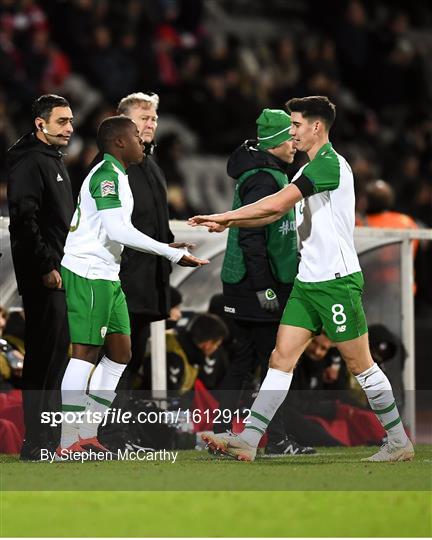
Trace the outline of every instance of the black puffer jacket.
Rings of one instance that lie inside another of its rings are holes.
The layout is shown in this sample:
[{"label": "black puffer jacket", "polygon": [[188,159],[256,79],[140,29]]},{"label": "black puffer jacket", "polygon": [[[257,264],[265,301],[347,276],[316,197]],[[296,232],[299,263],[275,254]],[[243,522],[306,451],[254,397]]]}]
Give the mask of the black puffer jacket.
[{"label": "black puffer jacket", "polygon": [[[266,321],[279,320],[293,285],[278,282],[273,274],[267,255],[265,226],[255,228],[239,228],[239,244],[243,252],[246,269],[246,275],[238,284],[223,283],[223,290],[226,309],[226,314],[241,320],[247,320]],[[257,150],[254,145],[254,141],[247,141],[235,150],[228,160],[227,169],[228,175],[236,180],[245,172],[253,169],[270,168],[286,173],[288,165],[268,152]],[[269,172],[259,171],[246,179],[240,186],[239,195],[243,205],[254,203],[264,197],[278,192],[279,188],[274,178]],[[261,308],[256,295],[256,291],[263,290],[271,287],[277,294],[281,310],[276,313],[269,313]],[[234,312],[228,308],[235,308],[235,315],[229,315]]]},{"label": "black puffer jacket", "polygon": [[32,133],[28,133],[16,142],[7,152],[8,189],[8,199],[10,219],[9,227],[13,260],[18,286],[21,293],[24,289],[42,285],[41,276],[55,269],[59,270],[65,243],[74,209],[70,180],[62,159],[62,154],[58,147],[43,143]]}]

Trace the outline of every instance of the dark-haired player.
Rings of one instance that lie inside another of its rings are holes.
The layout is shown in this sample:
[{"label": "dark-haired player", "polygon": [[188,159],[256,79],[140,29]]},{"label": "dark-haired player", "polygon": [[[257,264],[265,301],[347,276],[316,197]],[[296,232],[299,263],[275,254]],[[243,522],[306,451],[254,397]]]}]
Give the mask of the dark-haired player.
[{"label": "dark-haired player", "polygon": [[[99,127],[97,137],[99,146],[103,153],[103,160],[92,168],[82,185],[77,206],[66,242],[65,253],[62,263],[62,275],[66,291],[70,332],[73,346],[72,355],[62,382],[63,411],[79,413],[87,411],[93,415],[82,415],[86,421],[81,424],[75,422],[63,423],[61,443],[58,453],[68,449],[75,451],[92,449],[104,450],[97,439],[98,422],[95,413],[102,415],[108,410],[114,398],[117,384],[131,356],[130,326],[126,300],[119,281],[120,257],[124,246],[165,257],[172,262],[185,266],[199,266],[207,262],[191,256],[186,249],[178,249],[152,239],[134,228],[131,223],[133,200],[126,171],[129,165],[140,162],[143,158],[143,144],[136,125],[131,119],[123,116],[106,118]],[[105,346],[105,354],[93,372],[101,345]]]},{"label": "dark-haired player", "polygon": [[389,380],[371,357],[368,340],[368,330],[362,304],[363,278],[353,240],[355,203],[353,174],[347,161],[334,150],[329,140],[329,131],[335,119],[335,106],[324,95],[292,99],[287,103],[292,123],[291,132],[296,149],[307,153],[310,161],[298,171],[289,185],[277,193],[234,211],[207,216],[196,216],[190,220],[192,225],[205,225],[212,231],[220,232],[227,227],[246,227],[273,222],[295,205],[301,259],[298,274],[281,320],[275,348],[270,358],[270,368],[253,405],[250,420],[241,436],[204,434],[203,438],[212,448],[242,460],[252,461],[255,457],[257,445],[273,416],[285,398],[291,383],[294,367],[313,335],[324,329],[331,340],[336,343],[343,358],[365,392],[371,407],[387,432],[388,442],[374,455],[366,459],[370,461],[401,461],[413,459],[414,449],[404,430]]}]

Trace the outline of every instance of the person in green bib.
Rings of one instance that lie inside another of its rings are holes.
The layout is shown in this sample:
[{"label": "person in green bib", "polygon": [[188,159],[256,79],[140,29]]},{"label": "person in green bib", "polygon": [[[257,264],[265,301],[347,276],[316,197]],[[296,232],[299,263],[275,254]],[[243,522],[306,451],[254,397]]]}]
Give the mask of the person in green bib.
[{"label": "person in green bib", "polygon": [[[298,264],[295,209],[291,209],[277,221],[261,227],[230,229],[221,275],[224,297],[224,314],[232,319],[236,343],[236,353],[222,382],[220,409],[234,410],[238,407],[242,389],[248,377],[256,368],[258,364],[261,368],[261,379],[265,377],[268,367],[268,359],[275,344],[278,325],[297,273]],[[228,161],[227,172],[235,181],[233,210],[254,202],[266,196],[274,194],[289,184],[287,172],[288,165],[293,162],[295,154],[290,134],[291,118],[284,110],[264,109],[257,120],[257,140],[248,140],[233,152]],[[286,436],[282,410],[274,418],[268,429],[269,440],[266,450],[270,455],[283,455],[288,447],[290,454],[310,453],[312,449],[302,447]],[[214,424],[214,433],[220,433],[232,427],[230,421]]]}]

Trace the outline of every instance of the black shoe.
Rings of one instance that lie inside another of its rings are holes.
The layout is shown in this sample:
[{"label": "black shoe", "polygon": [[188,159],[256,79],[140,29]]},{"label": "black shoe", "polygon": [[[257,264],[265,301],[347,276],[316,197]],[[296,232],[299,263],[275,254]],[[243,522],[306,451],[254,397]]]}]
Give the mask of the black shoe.
[{"label": "black shoe", "polygon": [[265,456],[270,457],[296,456],[299,455],[315,454],[316,450],[311,447],[304,447],[299,444],[293,439],[286,437],[278,443],[269,442],[265,450]]},{"label": "black shoe", "polygon": [[23,445],[21,450],[19,459],[22,461],[41,461],[41,447],[32,443],[29,441],[24,441]]}]

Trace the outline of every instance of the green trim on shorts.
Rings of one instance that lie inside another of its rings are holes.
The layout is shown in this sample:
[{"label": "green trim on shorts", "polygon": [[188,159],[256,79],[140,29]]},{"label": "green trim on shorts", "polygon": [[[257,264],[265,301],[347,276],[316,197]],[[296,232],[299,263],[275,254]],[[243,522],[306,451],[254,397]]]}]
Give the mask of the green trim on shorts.
[{"label": "green trim on shorts", "polygon": [[73,344],[93,345],[98,346],[102,345],[107,334],[117,333],[126,335],[130,335],[130,325],[126,299],[119,280],[115,281],[100,279],[88,279],[78,275],[62,266],[61,271],[63,283],[66,291],[66,298],[68,310],[68,317],[71,340]]},{"label": "green trim on shorts", "polygon": [[281,324],[305,328],[318,335],[324,329],[329,339],[335,342],[343,342],[359,337],[368,331],[366,319],[362,304],[362,295],[364,282],[362,272],[357,272],[341,278],[319,282],[302,282],[296,278],[293,289],[287,303],[281,320]]}]

